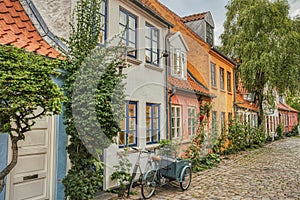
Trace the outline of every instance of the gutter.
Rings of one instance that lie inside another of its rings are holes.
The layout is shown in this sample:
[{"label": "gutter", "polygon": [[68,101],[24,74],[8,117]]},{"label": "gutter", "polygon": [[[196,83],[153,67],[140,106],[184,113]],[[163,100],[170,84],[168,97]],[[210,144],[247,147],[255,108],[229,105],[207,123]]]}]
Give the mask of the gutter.
[{"label": "gutter", "polygon": [[[170,29],[170,25],[168,28],[168,32],[166,36],[165,37],[165,50],[164,54],[165,60],[165,97],[166,113],[166,139],[168,140],[169,121],[169,113],[168,96],[168,70],[169,72],[168,63],[169,63],[168,61],[170,57],[168,55],[169,50],[168,45],[168,38],[171,34]],[[171,128],[170,129],[171,131]]]},{"label": "gutter", "polygon": [[130,1],[142,9],[155,18],[160,21],[167,25],[169,27],[173,28],[174,26],[173,24],[168,21],[152,9],[148,6],[143,3],[139,0],[128,0]]},{"label": "gutter", "polygon": [[65,53],[69,51],[67,46],[52,33],[47,26],[45,22],[36,8],[34,4],[31,0],[25,0],[28,6],[36,19],[41,27],[45,34],[45,35],[41,37],[47,36],[57,45],[59,49],[63,51]]},{"label": "gutter", "polygon": [[[171,110],[172,101],[172,97],[175,95],[176,91],[177,88],[173,85],[172,86],[171,93],[169,97],[169,105],[170,109],[168,117],[169,115],[171,119],[172,113],[172,108]],[[172,141],[172,127],[171,129],[172,125],[172,120],[170,120],[170,141]]]},{"label": "gutter", "polygon": [[212,45],[211,50],[212,50],[216,52],[222,56],[222,57],[230,62],[235,65],[237,65],[236,62],[235,62],[223,53],[215,47],[213,46]]},{"label": "gutter", "polygon": [[237,111],[237,105],[238,107],[236,100],[236,77],[237,65],[236,63],[233,70],[234,74],[233,72],[233,77],[234,81],[233,79],[234,87],[234,103],[233,101],[234,109],[234,113],[238,112]]}]

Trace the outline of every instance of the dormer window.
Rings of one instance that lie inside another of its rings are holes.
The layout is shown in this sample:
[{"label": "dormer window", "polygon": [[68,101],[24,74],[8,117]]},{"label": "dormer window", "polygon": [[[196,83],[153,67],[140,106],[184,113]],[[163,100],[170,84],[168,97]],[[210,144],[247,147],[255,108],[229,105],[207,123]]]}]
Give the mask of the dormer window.
[{"label": "dormer window", "polygon": [[173,52],[171,67],[171,74],[176,77],[179,78],[187,78],[185,77],[186,71],[186,53],[181,51],[180,49],[174,49]]},{"label": "dormer window", "polygon": [[206,22],[206,42],[210,44],[212,47],[214,43],[214,36],[213,32],[214,32],[213,28],[210,24]]},{"label": "dormer window", "polygon": [[187,56],[187,51],[189,51],[187,44],[185,42],[183,37],[180,32],[176,32],[176,33],[172,35],[169,39],[170,45],[170,56],[171,54],[170,61],[170,74],[175,77],[178,78],[182,79],[186,79],[187,69],[187,61],[186,54]]}]

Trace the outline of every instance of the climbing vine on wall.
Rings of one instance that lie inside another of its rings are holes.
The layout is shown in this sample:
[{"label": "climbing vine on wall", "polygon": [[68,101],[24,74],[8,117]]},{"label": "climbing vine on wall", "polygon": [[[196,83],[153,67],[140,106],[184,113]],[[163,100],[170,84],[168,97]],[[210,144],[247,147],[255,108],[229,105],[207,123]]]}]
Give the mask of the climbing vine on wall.
[{"label": "climbing vine on wall", "polygon": [[124,86],[122,83],[124,76],[118,72],[118,67],[123,66],[122,53],[119,47],[107,47],[106,45],[98,46],[98,39],[102,25],[99,11],[102,0],[79,0],[74,11],[71,27],[71,34],[68,43],[70,52],[69,52],[67,64],[65,66],[66,74],[64,87],[67,98],[65,105],[65,118],[66,131],[70,138],[70,143],[67,148],[71,164],[71,168],[63,181],[66,196],[73,200],[80,199],[93,199],[95,194],[103,184],[103,164],[100,159],[104,148],[108,146],[112,143],[112,138],[116,136],[119,130],[119,122],[123,115],[123,110]]}]

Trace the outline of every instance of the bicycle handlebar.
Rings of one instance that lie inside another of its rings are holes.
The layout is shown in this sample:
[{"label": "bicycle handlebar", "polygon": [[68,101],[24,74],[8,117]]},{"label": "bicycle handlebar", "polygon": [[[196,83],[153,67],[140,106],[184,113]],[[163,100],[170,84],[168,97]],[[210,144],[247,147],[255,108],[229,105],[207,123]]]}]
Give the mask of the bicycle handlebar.
[{"label": "bicycle handlebar", "polygon": [[142,150],[141,148],[137,147],[132,147],[130,148],[138,152],[145,153],[151,153],[156,151],[154,150]]}]

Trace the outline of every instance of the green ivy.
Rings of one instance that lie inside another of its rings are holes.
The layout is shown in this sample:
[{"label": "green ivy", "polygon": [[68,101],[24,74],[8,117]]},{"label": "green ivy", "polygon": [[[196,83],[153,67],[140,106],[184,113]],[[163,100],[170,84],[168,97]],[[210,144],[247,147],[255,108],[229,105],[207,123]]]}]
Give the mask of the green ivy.
[{"label": "green ivy", "polygon": [[70,52],[69,52],[65,67],[66,74],[64,88],[67,99],[65,104],[64,121],[66,128],[66,132],[70,138],[70,143],[67,148],[71,164],[71,168],[63,181],[65,188],[65,197],[74,200],[89,199],[93,199],[95,194],[103,184],[103,164],[100,159],[103,149],[111,144],[113,137],[117,136],[119,129],[119,122],[123,115],[124,84],[122,82],[124,76],[118,72],[118,67],[124,65],[123,60],[120,59],[119,48],[115,47],[98,46],[98,37],[102,26],[100,16],[98,13],[102,0],[78,0],[73,16],[73,22],[71,25],[71,34],[68,43]]}]

